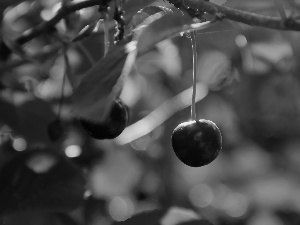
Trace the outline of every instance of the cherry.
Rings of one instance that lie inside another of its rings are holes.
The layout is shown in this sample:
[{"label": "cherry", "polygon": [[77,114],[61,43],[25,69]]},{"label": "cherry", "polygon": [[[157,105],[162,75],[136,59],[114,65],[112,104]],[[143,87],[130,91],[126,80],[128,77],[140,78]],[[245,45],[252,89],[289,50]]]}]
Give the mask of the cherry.
[{"label": "cherry", "polygon": [[192,167],[200,167],[208,164],[212,162],[218,155],[222,147],[222,137],[219,129],[216,124],[211,121],[203,119],[197,121],[195,120],[179,124],[174,130],[172,134],[172,146],[175,153],[178,158],[185,164]]},{"label": "cherry", "polygon": [[97,123],[81,119],[80,120],[82,126],[88,134],[92,137],[96,139],[111,139],[115,138],[120,135],[125,128],[127,124],[128,118],[128,113],[127,109],[125,105],[120,99],[116,99],[114,102],[107,120],[102,123]]}]

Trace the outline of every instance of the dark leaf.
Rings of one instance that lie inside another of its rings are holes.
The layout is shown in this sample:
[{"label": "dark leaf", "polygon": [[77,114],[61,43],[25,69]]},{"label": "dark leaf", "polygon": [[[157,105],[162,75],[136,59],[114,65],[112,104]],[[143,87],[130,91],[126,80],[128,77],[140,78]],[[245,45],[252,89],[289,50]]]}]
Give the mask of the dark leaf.
[{"label": "dark leaf", "polygon": [[49,124],[47,128],[47,132],[49,137],[52,141],[56,141],[60,139],[62,136],[64,132],[64,130],[61,120],[57,119],[52,122],[50,123]]},{"label": "dark leaf", "polygon": [[15,132],[25,137],[25,138],[30,144],[41,143],[47,144],[51,144],[50,140],[47,133],[47,127],[49,123],[55,120],[56,116],[52,110],[49,103],[42,100],[29,95],[27,95],[23,94],[18,94],[23,96],[22,102],[14,104],[4,100],[5,99],[0,99],[0,108],[1,106],[0,115],[0,121],[12,128]]},{"label": "dark leaf", "polygon": [[47,137],[46,128],[49,123],[55,119],[55,115],[51,109],[49,104],[39,99],[33,98],[29,98],[19,105],[17,104],[15,105],[10,103],[2,100],[0,100],[1,109],[0,114],[0,120],[10,126],[13,130],[22,135],[26,138],[26,140],[32,143],[49,143],[49,138]]},{"label": "dark leaf", "polygon": [[71,210],[76,208],[83,203],[84,183],[84,179],[80,170],[64,157],[60,155],[51,149],[37,149],[35,150],[27,150],[21,153],[1,168],[0,175],[0,180],[1,184],[0,189],[0,213],[8,213],[20,211],[25,211],[36,210],[62,212]]},{"label": "dark leaf", "polygon": [[[25,1],[26,0],[1,0],[0,3],[0,9],[2,9],[2,10],[10,6],[16,5],[21,3]],[[27,0],[28,2],[32,2],[34,0]]]},{"label": "dark leaf", "polygon": [[137,214],[130,218],[125,221],[121,222],[114,222],[113,225],[141,225],[139,224],[148,225],[160,225],[160,221],[167,211],[168,210],[164,210],[156,209],[158,210],[154,210],[141,213]]},{"label": "dark leaf", "polygon": [[193,31],[202,30],[211,26],[212,24],[211,22],[207,22],[197,23],[189,16],[176,13],[172,13],[166,14],[157,13],[152,16],[154,21],[152,22],[145,28],[143,30],[139,36],[138,39],[137,47],[139,54],[146,52],[158,43],[166,39],[176,36],[180,35],[181,33]]},{"label": "dark leaf", "polygon": [[78,117],[91,121],[100,122],[104,121],[110,111],[110,109],[115,98],[119,95],[122,88],[124,80],[129,73],[135,61],[135,46],[133,42],[127,43],[126,41],[122,41],[109,52],[106,57],[97,62],[85,75],[76,89],[75,89],[73,97],[73,108]]},{"label": "dark leaf", "polygon": [[0,43],[0,53],[1,51],[0,57],[0,61],[6,61],[9,57],[11,53],[11,49],[2,41]]},{"label": "dark leaf", "polygon": [[177,225],[213,225],[212,223],[206,220],[191,220],[193,221],[184,222]]}]

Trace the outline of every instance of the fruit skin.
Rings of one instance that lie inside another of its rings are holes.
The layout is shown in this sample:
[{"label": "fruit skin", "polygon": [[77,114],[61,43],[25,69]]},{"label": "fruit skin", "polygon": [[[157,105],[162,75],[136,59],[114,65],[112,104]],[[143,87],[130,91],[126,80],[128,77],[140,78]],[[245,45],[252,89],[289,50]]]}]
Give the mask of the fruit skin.
[{"label": "fruit skin", "polygon": [[111,139],[115,138],[120,135],[125,128],[127,124],[128,120],[128,113],[127,109],[125,105],[120,99],[116,99],[114,102],[107,120],[102,123],[97,123],[80,119],[81,125],[90,136],[96,139]]},{"label": "fruit skin", "polygon": [[219,128],[212,121],[201,119],[197,121],[191,121],[182,123],[177,126],[174,130],[172,134],[172,146],[175,153],[178,158],[185,164],[191,167],[200,167],[208,164],[212,162],[218,155],[222,147],[222,137]]}]

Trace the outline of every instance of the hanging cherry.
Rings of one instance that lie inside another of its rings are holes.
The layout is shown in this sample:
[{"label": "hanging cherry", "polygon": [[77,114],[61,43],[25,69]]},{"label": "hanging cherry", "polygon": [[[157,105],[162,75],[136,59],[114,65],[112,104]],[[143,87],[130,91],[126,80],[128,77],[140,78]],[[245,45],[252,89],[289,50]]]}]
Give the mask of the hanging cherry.
[{"label": "hanging cherry", "polygon": [[80,120],[82,126],[88,134],[92,137],[96,139],[111,139],[115,138],[120,135],[125,128],[127,124],[128,118],[128,113],[127,109],[125,105],[120,99],[116,99],[113,103],[110,113],[106,121],[102,122],[103,123],[98,123],[81,119]]},{"label": "hanging cherry", "polygon": [[210,163],[218,156],[220,151],[222,147],[222,138],[221,133],[219,129],[216,124],[209,120],[202,119],[198,120],[196,118],[195,102],[196,90],[196,65],[197,57],[195,35],[195,31],[191,31],[191,36],[193,55],[193,88],[192,99],[191,114],[192,120],[190,121],[179,124],[174,130],[171,137],[172,141],[172,146],[175,153],[178,158],[185,164],[192,167],[200,167],[206,165]]},{"label": "hanging cherry", "polygon": [[198,167],[206,165],[212,162],[218,155],[222,147],[222,137],[219,129],[216,124],[211,121],[202,119],[195,121],[195,120],[179,124],[174,130],[172,136],[172,146],[177,157],[185,164],[192,167]]}]

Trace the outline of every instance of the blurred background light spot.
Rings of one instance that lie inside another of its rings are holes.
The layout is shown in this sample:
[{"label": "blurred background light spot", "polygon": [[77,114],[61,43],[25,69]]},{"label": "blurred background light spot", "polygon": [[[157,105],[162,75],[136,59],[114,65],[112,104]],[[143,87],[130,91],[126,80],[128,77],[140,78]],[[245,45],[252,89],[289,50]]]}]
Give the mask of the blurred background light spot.
[{"label": "blurred background light spot", "polygon": [[21,138],[16,138],[15,140],[14,138],[13,144],[13,148],[17,151],[24,151],[26,149],[27,145],[27,143],[25,139]]},{"label": "blurred background light spot", "polygon": [[276,177],[275,178],[260,180],[256,182],[253,182],[253,183],[250,190],[251,190],[253,196],[253,200],[259,205],[262,207],[273,209],[276,208],[283,208],[291,205],[292,204],[291,200],[295,198],[290,194],[293,193],[293,183],[290,179],[286,178]]},{"label": "blurred background light spot", "polygon": [[44,173],[48,171],[55,165],[57,161],[55,157],[54,159],[54,156],[47,154],[37,154],[33,156],[26,162],[27,167],[31,169],[36,173]]},{"label": "blurred background light spot", "polygon": [[134,211],[134,207],[133,203],[129,198],[125,197],[118,196],[116,197],[115,197],[109,202],[108,209],[109,214],[114,220],[119,221],[123,221],[127,219],[133,215]]},{"label": "blurred background light spot", "polygon": [[232,193],[227,196],[223,204],[224,209],[226,213],[227,214],[232,217],[239,217],[243,216],[247,212],[248,206],[248,201],[247,197],[239,193]]},{"label": "blurred background light spot", "polygon": [[12,8],[7,8],[9,9],[5,11],[5,15],[3,19],[3,20],[8,21],[13,21],[17,19],[19,17],[24,15],[29,12],[30,7],[30,3],[25,1]]},{"label": "blurred background light spot", "polygon": [[214,198],[214,194],[212,190],[208,185],[204,184],[200,184],[195,186],[190,190],[189,195],[189,199],[194,206],[201,207],[201,208],[209,206],[212,202]]},{"label": "blurred background light spot", "polygon": [[80,156],[82,152],[82,148],[78,145],[69,145],[71,146],[67,146],[65,149],[65,153],[68,157],[72,158]]},{"label": "blurred background light spot", "polygon": [[245,36],[243,35],[237,35],[235,39],[235,42],[237,46],[241,48],[246,47],[247,43],[247,40]]},{"label": "blurred background light spot", "polygon": [[247,225],[281,225],[285,224],[279,219],[281,218],[278,217],[273,213],[266,211],[260,211],[255,214],[250,219],[247,223]]},{"label": "blurred background light spot", "polygon": [[89,198],[92,194],[91,190],[86,190],[84,193],[84,199],[85,199]]}]

